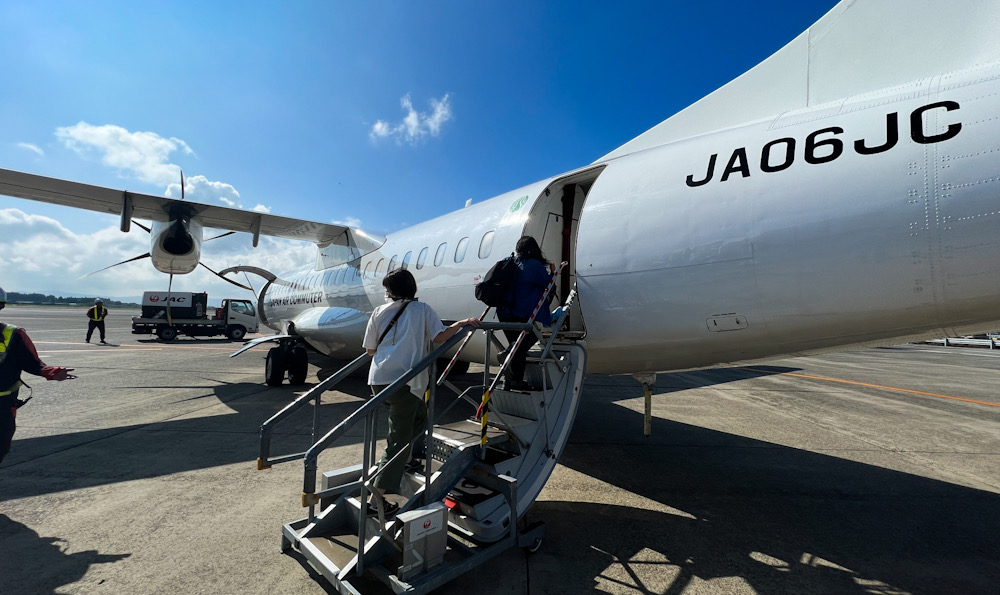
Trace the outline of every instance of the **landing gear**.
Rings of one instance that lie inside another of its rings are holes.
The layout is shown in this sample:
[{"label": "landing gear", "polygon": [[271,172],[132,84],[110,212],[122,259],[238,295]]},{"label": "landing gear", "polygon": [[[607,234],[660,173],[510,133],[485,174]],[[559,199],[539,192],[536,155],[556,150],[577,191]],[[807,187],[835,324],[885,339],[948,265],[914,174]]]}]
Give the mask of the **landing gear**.
[{"label": "landing gear", "polygon": [[277,346],[270,349],[267,354],[265,369],[265,383],[270,386],[280,386],[287,375],[290,385],[300,385],[305,383],[308,372],[309,361],[306,346],[298,340],[286,340]]},{"label": "landing gear", "polygon": [[267,385],[276,387],[281,385],[286,371],[286,350],[281,346],[270,348],[267,354],[265,366],[265,381]]},{"label": "landing gear", "polygon": [[542,538],[540,537],[534,539],[531,543],[523,548],[525,552],[529,554],[533,554],[537,552],[540,548],[543,542]]},{"label": "landing gear", "polygon": [[290,358],[288,364],[288,375],[289,383],[293,385],[299,385],[304,384],[308,373],[308,365],[309,363],[307,351],[303,345],[299,344],[292,348],[290,352]]}]

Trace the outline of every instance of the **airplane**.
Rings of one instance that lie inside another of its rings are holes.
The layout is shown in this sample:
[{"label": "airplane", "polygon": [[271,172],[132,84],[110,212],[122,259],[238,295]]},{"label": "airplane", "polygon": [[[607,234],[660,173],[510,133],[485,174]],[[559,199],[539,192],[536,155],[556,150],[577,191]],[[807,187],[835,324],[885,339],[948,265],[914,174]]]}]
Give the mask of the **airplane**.
[{"label": "airplane", "polygon": [[[568,326],[587,345],[587,373],[647,375],[673,370],[993,330],[1000,322],[1000,56],[993,24],[1000,21],[1000,2],[972,0],[944,4],[933,0],[843,0],[793,41],[741,76],[592,163],[382,237],[357,229],[120,191],[0,169],[0,194],[118,214],[126,231],[133,217],[156,221],[150,250],[158,270],[180,274],[198,265],[202,227],[231,230],[277,236],[315,242],[317,259],[280,276],[248,265],[227,270],[259,273],[268,281],[257,295],[260,317],[277,334],[263,339],[277,343],[268,357],[267,382],[279,381],[285,367],[301,382],[305,343],[325,355],[348,358],[359,354],[366,320],[385,295],[380,281],[387,271],[407,267],[418,281],[419,297],[449,321],[482,311],[472,286],[525,235],[536,237],[549,261],[568,263],[556,284],[562,300],[575,288]],[[483,352],[469,348],[462,356],[472,361]]]}]

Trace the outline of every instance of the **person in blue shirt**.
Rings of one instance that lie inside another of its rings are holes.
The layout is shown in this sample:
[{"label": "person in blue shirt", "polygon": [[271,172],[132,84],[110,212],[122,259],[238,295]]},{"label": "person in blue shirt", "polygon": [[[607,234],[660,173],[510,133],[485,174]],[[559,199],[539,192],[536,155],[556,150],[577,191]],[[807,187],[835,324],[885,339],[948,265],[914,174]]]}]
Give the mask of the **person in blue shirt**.
[{"label": "person in blue shirt", "polygon": [[[498,320],[502,322],[527,322],[551,279],[550,267],[535,239],[530,236],[524,236],[517,241],[515,252],[515,260],[520,271],[517,280],[508,292],[504,305],[497,308]],[[527,353],[538,340],[533,333],[526,333],[519,347],[514,353],[505,375],[505,388],[511,390],[533,390],[524,380]],[[539,310],[535,321],[547,326],[552,323],[549,304],[550,296]],[[515,343],[519,331],[505,331],[509,348]],[[501,363],[506,356],[506,349],[499,354]]]}]

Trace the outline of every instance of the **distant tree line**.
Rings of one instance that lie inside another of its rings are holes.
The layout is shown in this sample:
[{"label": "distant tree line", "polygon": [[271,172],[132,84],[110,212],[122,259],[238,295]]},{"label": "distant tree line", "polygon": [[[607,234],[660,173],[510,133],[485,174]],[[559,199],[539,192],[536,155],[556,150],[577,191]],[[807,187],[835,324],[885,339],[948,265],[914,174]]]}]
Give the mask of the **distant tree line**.
[{"label": "distant tree line", "polygon": [[[86,304],[93,305],[96,297],[57,297],[53,295],[46,295],[39,293],[23,293],[8,291],[7,298],[9,303],[43,305],[81,305]],[[123,302],[111,299],[104,299],[104,305],[107,307],[138,307],[141,305],[131,302]]]}]

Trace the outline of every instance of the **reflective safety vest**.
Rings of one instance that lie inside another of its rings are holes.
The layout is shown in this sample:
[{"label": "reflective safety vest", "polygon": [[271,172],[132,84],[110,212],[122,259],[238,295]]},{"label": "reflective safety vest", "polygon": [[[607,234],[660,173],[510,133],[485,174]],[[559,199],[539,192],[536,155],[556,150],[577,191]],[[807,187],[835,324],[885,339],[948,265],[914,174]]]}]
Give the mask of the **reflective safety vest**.
[{"label": "reflective safety vest", "polygon": [[[4,326],[2,334],[2,342],[0,342],[0,365],[2,365],[7,355],[7,349],[10,344],[13,335],[17,328],[16,326],[10,325],[9,324]],[[14,385],[3,390],[0,390],[0,397],[6,396],[18,391],[22,383],[19,379]]]},{"label": "reflective safety vest", "polygon": [[93,308],[93,315],[92,319],[95,321],[101,321],[105,318],[106,310],[103,306],[96,306],[96,304]]}]

